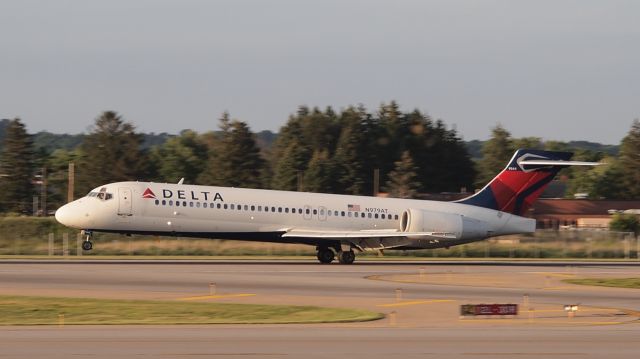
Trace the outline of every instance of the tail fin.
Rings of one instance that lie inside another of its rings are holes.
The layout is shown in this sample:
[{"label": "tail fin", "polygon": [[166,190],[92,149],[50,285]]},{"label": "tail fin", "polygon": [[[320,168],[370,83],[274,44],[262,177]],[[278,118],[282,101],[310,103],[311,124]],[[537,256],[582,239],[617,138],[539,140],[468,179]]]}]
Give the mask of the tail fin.
[{"label": "tail fin", "polygon": [[574,153],[523,149],[519,149],[515,153],[506,168],[501,172],[488,184],[482,190],[471,196],[455,202],[497,210],[523,216],[561,169],[573,165],[598,165],[598,163],[569,161]]}]

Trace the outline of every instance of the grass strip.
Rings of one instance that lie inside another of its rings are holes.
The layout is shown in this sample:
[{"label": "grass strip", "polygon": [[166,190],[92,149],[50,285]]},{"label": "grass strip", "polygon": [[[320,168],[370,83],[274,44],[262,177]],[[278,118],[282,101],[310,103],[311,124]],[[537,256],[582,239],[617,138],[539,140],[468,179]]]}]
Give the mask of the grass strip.
[{"label": "grass strip", "polygon": [[566,279],[562,281],[572,284],[584,285],[599,286],[640,289],[640,278],[594,278],[572,279]]},{"label": "grass strip", "polygon": [[0,325],[58,325],[62,314],[66,325],[126,325],[135,324],[158,325],[193,324],[271,324],[355,322],[375,320],[382,318],[382,314],[364,310],[307,306],[267,305],[223,303],[199,303],[174,301],[124,300],[29,296],[0,296]]}]

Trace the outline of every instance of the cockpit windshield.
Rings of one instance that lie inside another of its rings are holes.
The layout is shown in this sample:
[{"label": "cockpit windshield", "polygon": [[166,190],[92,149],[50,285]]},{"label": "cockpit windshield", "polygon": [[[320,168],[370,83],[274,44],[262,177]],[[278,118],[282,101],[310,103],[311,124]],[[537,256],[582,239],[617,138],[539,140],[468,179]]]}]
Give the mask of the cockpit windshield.
[{"label": "cockpit windshield", "polygon": [[96,197],[99,199],[104,201],[109,200],[113,198],[113,196],[111,193],[107,193],[106,187],[102,187],[98,192],[94,191],[88,193],[87,197]]}]

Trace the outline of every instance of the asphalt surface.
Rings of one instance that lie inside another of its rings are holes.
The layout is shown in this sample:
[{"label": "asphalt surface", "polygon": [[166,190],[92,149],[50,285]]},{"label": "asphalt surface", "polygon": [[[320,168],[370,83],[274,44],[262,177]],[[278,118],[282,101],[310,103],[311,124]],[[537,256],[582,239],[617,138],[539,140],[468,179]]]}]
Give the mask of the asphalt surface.
[{"label": "asphalt surface", "polygon": [[[605,263],[513,263],[470,264],[358,262],[353,266],[316,264],[312,262],[270,262],[239,261],[185,263],[180,261],[156,262],[83,262],[1,261],[0,266],[0,294],[16,294],[107,298],[176,300],[201,296],[203,300],[242,303],[299,304],[363,308],[391,315],[380,321],[346,324],[230,326],[78,326],[0,327],[0,358],[45,358],[92,357],[96,358],[153,357],[188,358],[201,357],[296,358],[386,358],[390,357],[421,358],[518,357],[636,358],[640,353],[637,342],[639,333],[640,290],[576,286],[563,283],[561,279],[587,277],[640,277],[640,268],[637,264]],[[522,307],[519,317],[490,318],[459,318],[459,304],[516,303]],[[576,318],[567,318],[562,309],[563,304],[581,304]]]}]

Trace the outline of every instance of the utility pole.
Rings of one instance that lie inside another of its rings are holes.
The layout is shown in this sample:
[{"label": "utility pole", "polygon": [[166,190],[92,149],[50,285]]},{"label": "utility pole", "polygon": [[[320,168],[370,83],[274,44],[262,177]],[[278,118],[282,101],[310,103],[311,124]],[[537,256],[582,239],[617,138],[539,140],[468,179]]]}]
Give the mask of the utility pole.
[{"label": "utility pole", "polygon": [[47,216],[47,168],[43,166],[42,170],[41,187],[41,206],[42,216]]},{"label": "utility pole", "polygon": [[74,199],[75,174],[75,167],[74,162],[69,162],[68,167],[68,192],[67,196],[68,198],[68,202],[72,202]]}]

